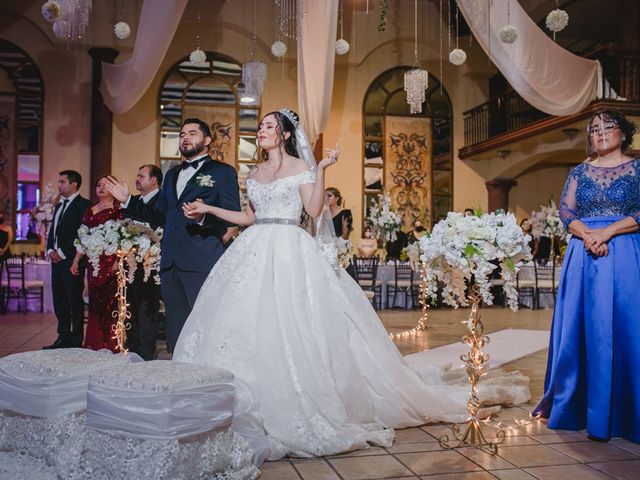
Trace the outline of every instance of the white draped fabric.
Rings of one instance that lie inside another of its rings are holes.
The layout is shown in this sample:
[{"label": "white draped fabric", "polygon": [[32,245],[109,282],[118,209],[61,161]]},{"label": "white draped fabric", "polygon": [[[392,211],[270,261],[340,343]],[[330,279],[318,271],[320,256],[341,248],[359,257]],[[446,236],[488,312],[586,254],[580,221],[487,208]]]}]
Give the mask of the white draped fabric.
[{"label": "white draped fabric", "polygon": [[145,0],[142,9],[136,36],[135,46],[132,57],[128,60],[119,64],[101,64],[103,69],[101,90],[105,104],[114,114],[121,114],[132,108],[140,99],[148,88],[156,74],[172,40],[179,23],[188,0]]},{"label": "white draped fabric", "polygon": [[[335,57],[335,48],[338,8],[339,0],[326,0],[311,2],[298,2],[298,36],[297,40],[298,62],[297,74],[298,78],[298,103],[302,124],[308,136],[309,141],[313,144],[326,127],[328,120],[332,97]],[[302,11],[305,7],[309,11]]]},{"label": "white draped fabric", "polygon": [[[510,1],[508,10],[507,0],[459,0],[458,5],[477,40],[496,66],[514,88],[529,104],[542,111],[552,115],[569,115],[583,110],[592,100],[601,95],[599,62],[577,56],[559,46],[534,23],[517,1]],[[518,38],[513,44],[503,44],[499,38],[500,29],[508,23],[517,28]],[[487,8],[491,2],[493,7]]]}]

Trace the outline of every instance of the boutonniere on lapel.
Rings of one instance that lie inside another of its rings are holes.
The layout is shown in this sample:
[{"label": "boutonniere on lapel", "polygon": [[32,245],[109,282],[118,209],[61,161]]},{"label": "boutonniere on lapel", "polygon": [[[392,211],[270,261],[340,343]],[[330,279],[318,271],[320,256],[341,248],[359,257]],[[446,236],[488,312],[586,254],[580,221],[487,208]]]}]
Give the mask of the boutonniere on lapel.
[{"label": "boutonniere on lapel", "polygon": [[199,174],[196,177],[196,182],[198,186],[203,187],[213,187],[216,181],[212,179],[211,175]]}]

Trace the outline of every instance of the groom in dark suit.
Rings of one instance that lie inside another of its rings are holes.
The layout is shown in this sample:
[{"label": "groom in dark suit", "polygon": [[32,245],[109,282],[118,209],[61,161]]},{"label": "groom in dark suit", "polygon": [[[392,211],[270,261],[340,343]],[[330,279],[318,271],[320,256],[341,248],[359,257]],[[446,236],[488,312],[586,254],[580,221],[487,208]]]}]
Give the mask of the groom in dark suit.
[{"label": "groom in dark suit", "polygon": [[[161,257],[161,290],[164,303],[168,337],[171,347],[175,345],[184,324],[192,309],[200,289],[213,266],[224,252],[224,245],[229,241],[231,225],[208,214],[197,221],[188,219],[183,215],[182,206],[185,202],[202,201],[207,204],[240,212],[239,189],[236,170],[230,165],[212,160],[207,153],[213,136],[206,122],[196,118],[190,118],[183,121],[180,136],[180,151],[185,159],[182,164],[172,168],[167,173],[155,206],[160,213],[166,216]],[[126,211],[139,218],[146,219],[157,213],[138,199],[130,196],[127,183],[112,180],[107,187],[118,201],[123,202]]]},{"label": "groom in dark suit", "polygon": [[91,204],[89,200],[81,196],[79,192],[83,177],[75,170],[66,170],[59,173],[58,185],[60,200],[55,208],[53,221],[49,231],[47,242],[47,254],[51,260],[52,288],[52,293],[54,308],[58,323],[57,330],[58,336],[54,343],[43,348],[48,349],[75,347],[82,347],[84,332],[84,304],[83,295],[85,262],[80,263],[80,275],[73,275],[70,270],[71,265],[76,253],[74,242],[78,237],[77,233],[81,223],[82,216]]}]

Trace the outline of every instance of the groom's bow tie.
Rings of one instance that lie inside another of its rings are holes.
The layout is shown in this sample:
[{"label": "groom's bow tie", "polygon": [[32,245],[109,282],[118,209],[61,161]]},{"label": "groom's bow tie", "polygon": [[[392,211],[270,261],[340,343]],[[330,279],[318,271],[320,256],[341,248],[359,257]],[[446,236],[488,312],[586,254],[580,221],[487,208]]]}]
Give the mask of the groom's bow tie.
[{"label": "groom's bow tie", "polygon": [[204,159],[199,159],[190,162],[186,161],[182,161],[181,164],[181,169],[184,170],[189,168],[190,167],[197,169],[199,165]]}]

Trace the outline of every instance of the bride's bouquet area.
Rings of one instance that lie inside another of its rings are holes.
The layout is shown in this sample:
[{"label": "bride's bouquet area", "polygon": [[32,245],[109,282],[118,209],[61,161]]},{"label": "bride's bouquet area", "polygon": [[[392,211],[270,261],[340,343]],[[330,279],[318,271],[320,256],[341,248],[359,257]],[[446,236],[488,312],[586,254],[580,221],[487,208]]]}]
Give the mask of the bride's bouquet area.
[{"label": "bride's bouquet area", "polygon": [[341,267],[345,269],[350,265],[351,259],[352,245],[350,241],[341,237],[337,237],[336,242],[338,261]]},{"label": "bride's bouquet area", "polygon": [[387,242],[397,240],[397,234],[402,224],[402,219],[395,211],[391,204],[391,199],[388,193],[384,195],[378,195],[378,199],[372,203],[369,212],[368,223],[372,230],[373,237],[377,239],[381,239]]},{"label": "bride's bouquet area", "polygon": [[517,263],[531,259],[531,253],[528,244],[530,237],[519,227],[513,214],[501,212],[465,217],[462,213],[449,212],[447,217],[435,225],[430,235],[420,238],[421,259],[426,265],[425,277],[426,285],[426,294],[431,298],[436,298],[439,281],[443,286],[443,301],[453,307],[467,306],[466,289],[466,280],[474,280],[484,303],[490,305],[494,302],[491,290],[490,277],[495,269],[499,268],[509,307],[515,311],[518,307],[518,296],[516,285]]},{"label": "bride's bouquet area", "polygon": [[542,236],[551,237],[555,237],[565,242],[567,233],[560,217],[558,209],[553,199],[550,198],[549,205],[540,205],[540,210],[531,212],[532,228],[532,233],[535,238],[538,238]]},{"label": "bride's bouquet area", "polygon": [[75,242],[76,250],[87,255],[89,261],[93,268],[93,275],[97,276],[99,272],[101,255],[114,255],[119,251],[124,252],[126,264],[128,268],[127,281],[132,284],[134,278],[137,265],[142,264],[144,272],[144,281],[147,281],[152,274],[155,282],[160,283],[159,273],[162,233],[162,228],[153,229],[147,224],[134,221],[130,219],[110,220],[101,225],[92,228],[82,225],[78,231],[78,238]]}]

